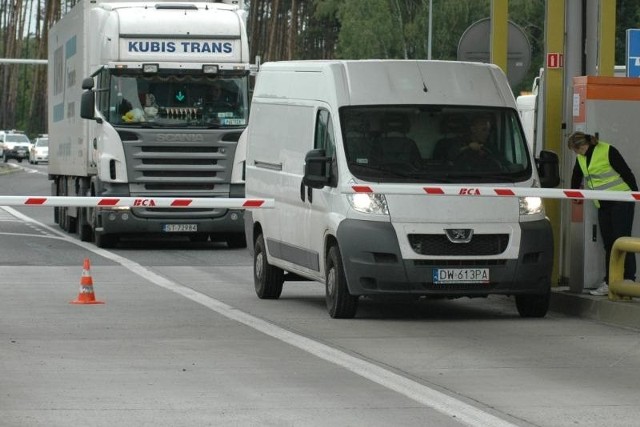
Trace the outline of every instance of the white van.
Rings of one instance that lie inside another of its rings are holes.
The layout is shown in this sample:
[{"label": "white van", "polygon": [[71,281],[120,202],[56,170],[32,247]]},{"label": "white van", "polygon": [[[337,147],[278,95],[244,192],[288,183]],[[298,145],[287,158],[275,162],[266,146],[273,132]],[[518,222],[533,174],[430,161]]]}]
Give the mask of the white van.
[{"label": "white van", "polygon": [[[245,211],[245,225],[248,247],[253,249],[255,290],[260,299],[278,299],[285,280],[309,279],[325,283],[327,308],[332,318],[354,317],[360,296],[405,294],[417,297],[485,297],[490,294],[514,295],[520,316],[544,317],[549,304],[553,251],[552,231],[540,198],[438,196],[376,192],[352,193],[353,185],[409,190],[428,184],[442,186],[556,186],[558,182],[558,157],[553,153],[543,152],[544,177],[540,178],[524,136],[512,91],[504,74],[494,65],[477,63],[401,60],[364,60],[360,61],[309,61],[265,63],[258,74],[247,133],[246,164],[246,196],[275,199],[275,209]],[[469,145],[468,123],[486,125],[486,141]]]}]

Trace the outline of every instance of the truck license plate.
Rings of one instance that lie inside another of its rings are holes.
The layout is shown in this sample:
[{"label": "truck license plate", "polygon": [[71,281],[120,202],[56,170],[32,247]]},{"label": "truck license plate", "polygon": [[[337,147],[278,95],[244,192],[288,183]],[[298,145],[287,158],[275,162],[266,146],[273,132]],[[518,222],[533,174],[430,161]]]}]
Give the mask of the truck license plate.
[{"label": "truck license plate", "polygon": [[470,268],[462,269],[452,268],[450,269],[433,269],[433,283],[436,284],[461,283],[490,283],[490,272],[488,268]]},{"label": "truck license plate", "polygon": [[163,227],[163,231],[166,232],[197,232],[197,224],[165,224]]}]

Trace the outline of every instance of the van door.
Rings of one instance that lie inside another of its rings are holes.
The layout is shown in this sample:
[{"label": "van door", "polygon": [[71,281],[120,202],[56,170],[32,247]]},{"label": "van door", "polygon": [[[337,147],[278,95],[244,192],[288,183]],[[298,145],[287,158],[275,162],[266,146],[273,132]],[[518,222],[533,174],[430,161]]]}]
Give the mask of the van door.
[{"label": "van door", "polygon": [[[336,191],[337,179],[334,131],[329,111],[323,107],[316,109],[312,131],[313,145],[308,147],[303,154],[300,165],[301,174],[295,174],[296,188],[291,185],[286,185],[286,193],[296,192],[297,203],[291,202],[286,213],[280,216],[281,220],[280,228],[285,248],[288,253],[283,253],[283,257],[286,261],[293,262],[297,270],[320,281],[324,281],[324,257],[322,253],[325,233],[328,228],[327,220],[332,194]],[[313,189],[303,184],[304,156],[312,148],[325,150],[327,157],[332,158],[331,165],[333,180],[330,185],[321,189]]]},{"label": "van door", "polygon": [[319,280],[324,280],[325,258],[323,251],[326,235],[336,229],[331,224],[332,218],[335,219],[335,215],[331,215],[336,204],[334,199],[341,196],[337,190],[338,178],[335,129],[330,111],[324,108],[319,108],[316,114],[316,119],[314,137],[314,149],[325,149],[325,156],[330,159],[328,169],[330,180],[327,186],[320,189],[307,188],[307,211],[305,215],[305,228],[308,232],[308,246],[319,253]]}]

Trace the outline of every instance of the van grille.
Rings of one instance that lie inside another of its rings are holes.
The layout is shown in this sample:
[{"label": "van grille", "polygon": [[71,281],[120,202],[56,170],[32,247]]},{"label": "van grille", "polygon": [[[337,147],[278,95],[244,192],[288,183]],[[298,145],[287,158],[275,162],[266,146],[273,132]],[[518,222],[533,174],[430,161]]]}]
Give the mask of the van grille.
[{"label": "van grille", "polygon": [[446,256],[484,256],[502,254],[506,249],[509,242],[509,234],[475,234],[468,243],[453,243],[443,234],[408,234],[409,242],[414,252],[423,255]]}]

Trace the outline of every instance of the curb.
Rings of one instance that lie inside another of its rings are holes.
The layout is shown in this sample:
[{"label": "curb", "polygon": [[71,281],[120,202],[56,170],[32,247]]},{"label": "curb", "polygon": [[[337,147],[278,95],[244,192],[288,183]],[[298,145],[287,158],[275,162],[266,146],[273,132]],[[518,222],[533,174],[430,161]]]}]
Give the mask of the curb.
[{"label": "curb", "polygon": [[9,174],[21,171],[21,168],[17,167],[8,166],[8,165],[4,163],[0,160],[0,176]]},{"label": "curb", "polygon": [[552,292],[550,306],[550,311],[561,313],[573,317],[588,319],[616,326],[640,330],[640,301],[636,299],[632,299],[629,301],[611,301],[605,296],[594,296],[587,294],[569,292],[567,287],[559,287],[557,288],[552,288]]}]

